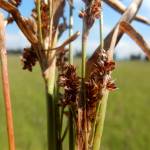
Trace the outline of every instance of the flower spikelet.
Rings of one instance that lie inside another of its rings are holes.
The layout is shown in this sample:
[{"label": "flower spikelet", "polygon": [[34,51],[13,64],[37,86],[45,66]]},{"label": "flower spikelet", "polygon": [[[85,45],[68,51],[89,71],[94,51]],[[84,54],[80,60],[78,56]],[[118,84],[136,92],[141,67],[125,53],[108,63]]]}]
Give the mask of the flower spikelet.
[{"label": "flower spikelet", "polygon": [[35,66],[37,60],[37,56],[35,52],[34,52],[32,48],[25,48],[22,56],[21,60],[23,63],[23,69],[25,70],[26,69],[30,71],[32,71],[32,67]]},{"label": "flower spikelet", "polygon": [[96,113],[97,105],[98,103],[101,99],[103,95],[103,90],[105,89],[109,89],[107,90],[112,91],[116,89],[116,85],[115,85],[114,81],[112,81],[110,73],[115,69],[115,62],[113,61],[109,61],[108,58],[107,54],[105,50],[101,50],[101,53],[100,51],[99,56],[95,65],[95,69],[92,71],[88,80],[86,83],[86,93],[87,99],[87,111],[88,119],[91,121],[93,121],[95,117]]},{"label": "flower spikelet", "polygon": [[77,76],[76,69],[73,65],[66,65],[64,69],[62,74],[60,74],[58,82],[59,86],[64,88],[64,96],[62,102],[64,103],[61,105],[73,105],[71,104],[76,105],[77,103],[77,101],[79,97],[80,82],[80,78]]}]

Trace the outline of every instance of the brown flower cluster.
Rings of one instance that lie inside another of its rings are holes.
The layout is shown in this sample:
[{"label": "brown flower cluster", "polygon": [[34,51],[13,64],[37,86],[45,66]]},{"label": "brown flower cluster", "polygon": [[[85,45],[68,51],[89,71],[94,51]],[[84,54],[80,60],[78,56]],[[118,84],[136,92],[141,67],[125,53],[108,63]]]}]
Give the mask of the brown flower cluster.
[{"label": "brown flower cluster", "polygon": [[87,82],[86,83],[86,90],[87,106],[87,114],[88,120],[93,121],[95,117],[96,107],[98,101],[102,96],[102,94],[100,92],[100,88],[97,84],[93,79],[91,79]]},{"label": "brown flower cluster", "polygon": [[64,88],[64,95],[62,101],[61,99],[61,103],[63,106],[70,105],[76,106],[77,104],[78,98],[79,98],[80,82],[80,78],[77,76],[76,69],[73,65],[66,65],[64,68],[63,73],[59,75],[58,86],[59,84],[59,86]]},{"label": "brown flower cluster", "polygon": [[[105,89],[109,89],[107,90],[112,91],[116,89],[116,86],[114,82],[111,78],[111,70],[112,72],[115,68],[115,62],[113,61],[109,61],[105,50],[101,50],[101,54],[100,52],[98,59],[97,57],[97,62],[95,65],[95,69],[91,73],[88,80],[85,83],[86,97],[87,101],[86,103],[87,113],[87,117],[90,122],[93,122],[95,118],[97,106],[98,103],[101,99],[103,95],[103,90]],[[68,105],[75,106],[75,111],[78,106],[78,101],[80,97],[79,96],[80,91],[82,91],[81,88],[80,83],[81,85],[80,78],[77,76],[76,69],[73,65],[66,65],[66,62],[64,61],[65,51],[62,51],[62,53],[59,58],[59,61],[57,62],[59,66],[63,66],[61,71],[63,72],[59,75],[59,79],[58,82],[59,86],[63,88],[64,90],[63,100],[62,98],[61,101],[61,105],[65,106]]]},{"label": "brown flower cluster", "polygon": [[87,9],[80,11],[79,16],[79,17],[84,18],[86,19],[86,23],[89,28],[92,26],[95,20],[95,19],[99,19],[100,18],[101,6],[101,0],[95,0],[91,1],[87,0],[84,0],[84,1],[88,7],[87,8]]},{"label": "brown flower cluster", "polygon": [[92,14],[94,18],[99,19],[100,18],[101,6],[101,0],[95,0],[94,4],[91,6],[91,14]]},{"label": "brown flower cluster", "polygon": [[113,61],[108,61],[107,55],[105,50],[101,50],[101,54],[100,52],[96,65],[95,63],[95,69],[91,74],[88,81],[86,83],[86,88],[87,106],[87,116],[92,122],[95,117],[96,111],[96,107],[100,99],[102,98],[103,94],[103,89],[107,89],[111,91],[115,90],[116,89],[116,85],[115,85],[114,81],[111,80],[110,72],[115,69],[115,62]]},{"label": "brown flower cluster", "polygon": [[31,49],[33,48],[25,48],[22,56],[21,60],[23,63],[23,69],[25,70],[26,69],[30,71],[32,71],[32,67],[35,66],[37,60],[37,56],[36,53]]}]

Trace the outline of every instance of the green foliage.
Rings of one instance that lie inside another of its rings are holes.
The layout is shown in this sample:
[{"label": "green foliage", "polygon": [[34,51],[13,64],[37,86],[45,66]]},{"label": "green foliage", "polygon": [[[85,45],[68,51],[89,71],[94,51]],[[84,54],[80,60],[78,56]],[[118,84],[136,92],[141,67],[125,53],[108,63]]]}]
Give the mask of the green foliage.
[{"label": "green foliage", "polygon": [[[146,62],[120,62],[117,64],[117,68],[113,74],[119,88],[118,91],[109,94],[108,107],[106,115],[106,120],[103,134],[102,145],[102,150],[141,150],[150,149],[150,137],[149,133],[150,119],[149,115],[150,113],[149,105],[150,107],[150,91],[149,93],[150,85],[150,68],[150,63]],[[32,73],[25,71],[21,70],[21,65],[19,62],[19,57],[13,56],[9,56],[9,67],[11,90],[15,129],[16,141],[17,150],[45,150],[47,146],[46,127],[46,105],[44,87],[44,83],[39,73],[40,69],[39,68],[35,68]],[[5,122],[4,105],[3,101],[1,83],[0,84],[0,149],[4,150],[8,150],[7,143],[7,138],[6,127],[4,126]]]}]

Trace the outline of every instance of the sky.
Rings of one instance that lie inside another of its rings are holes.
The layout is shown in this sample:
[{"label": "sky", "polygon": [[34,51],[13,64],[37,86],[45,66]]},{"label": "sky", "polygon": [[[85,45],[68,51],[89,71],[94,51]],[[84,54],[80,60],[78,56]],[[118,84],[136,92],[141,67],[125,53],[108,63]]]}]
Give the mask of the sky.
[{"label": "sky", "polygon": [[[20,48],[22,49],[25,47],[29,46],[29,43],[17,26],[14,22],[13,24],[7,26],[6,31],[6,44],[8,49],[16,49]],[[126,35],[123,36],[123,37],[116,48],[116,54],[118,58],[127,58],[132,54],[143,54],[142,50],[136,45],[132,39]],[[104,37],[108,34],[117,22],[121,16],[120,14],[116,12],[107,5],[105,3],[103,7],[104,19],[104,28],[103,33]],[[94,25],[91,30],[90,33],[88,41],[88,45],[87,54],[92,54],[99,44],[99,22],[100,21],[96,20]],[[78,17],[79,11],[83,9],[84,7],[83,2],[80,0],[75,0],[74,21],[74,32],[78,31],[82,32],[82,20]],[[144,36],[146,41],[150,43],[150,26],[148,26],[139,22],[133,20],[132,24],[138,32],[139,32]],[[34,6],[34,0],[22,0],[23,2],[19,9],[20,9],[22,15],[26,17],[30,17],[31,11]],[[146,17],[150,20],[150,0],[143,0],[143,3],[141,8],[138,14],[142,15]],[[79,52],[81,49],[81,35],[73,44],[74,51],[78,50]],[[65,32],[61,38],[58,43],[58,45],[61,44],[68,35],[68,32]],[[132,0],[122,0],[122,1],[127,7],[131,2]],[[65,13],[66,17],[68,17],[69,6],[66,6]],[[5,14],[7,14],[1,10],[0,11]]]}]

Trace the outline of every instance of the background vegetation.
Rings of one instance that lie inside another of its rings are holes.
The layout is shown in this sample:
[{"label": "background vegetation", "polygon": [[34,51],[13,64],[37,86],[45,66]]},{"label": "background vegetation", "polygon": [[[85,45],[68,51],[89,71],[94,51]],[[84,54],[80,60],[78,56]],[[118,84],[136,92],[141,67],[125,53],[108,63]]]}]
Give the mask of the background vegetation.
[{"label": "background vegetation", "polygon": [[[133,61],[131,62],[123,61],[117,63],[117,68],[112,75],[116,78],[117,86],[119,87],[118,91],[111,93],[109,98],[108,109],[106,117],[106,121],[104,129],[104,136],[102,142],[102,150],[146,150],[150,149],[150,134],[149,136],[150,118],[149,116],[150,112],[150,91],[149,93],[150,85],[150,68],[150,62]],[[12,104],[13,106],[14,122],[16,141],[17,150],[46,150],[46,111],[45,109],[46,105],[44,100],[45,96],[44,89],[44,84],[39,72],[40,71],[38,67],[34,68],[32,75],[30,72],[22,70],[20,61],[19,56],[9,56],[9,71],[11,88]],[[0,125],[0,150],[7,150],[7,135],[5,123],[4,106],[1,83],[0,84],[0,116],[1,120]],[[78,63],[79,66],[79,60]]]}]

